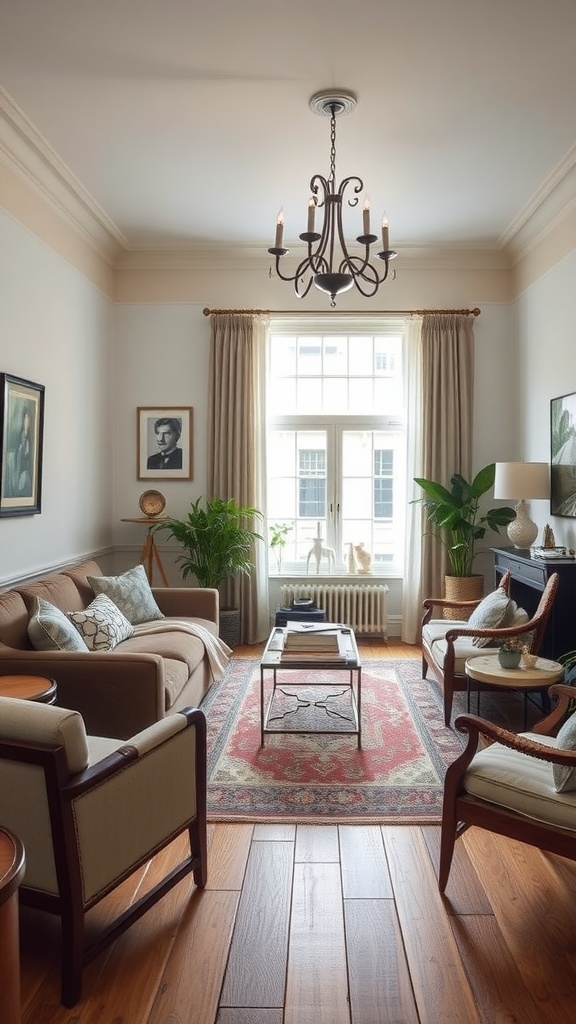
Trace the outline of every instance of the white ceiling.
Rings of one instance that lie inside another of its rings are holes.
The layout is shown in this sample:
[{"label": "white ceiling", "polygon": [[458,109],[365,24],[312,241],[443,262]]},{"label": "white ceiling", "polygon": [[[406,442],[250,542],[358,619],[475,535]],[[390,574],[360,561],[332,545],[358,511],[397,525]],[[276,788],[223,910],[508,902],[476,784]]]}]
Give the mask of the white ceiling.
[{"label": "white ceiling", "polygon": [[329,171],[329,121],[310,112],[307,101],[315,91],[334,87],[352,90],[358,98],[357,110],[337,122],[337,177],[360,175],[377,217],[387,211],[392,246],[425,244],[492,245],[504,242],[576,160],[576,0],[290,0],[118,0],[0,0],[0,85],[116,227],[129,248],[206,245],[271,246],[277,210],[284,207],[287,242],[303,231],[311,175]]}]

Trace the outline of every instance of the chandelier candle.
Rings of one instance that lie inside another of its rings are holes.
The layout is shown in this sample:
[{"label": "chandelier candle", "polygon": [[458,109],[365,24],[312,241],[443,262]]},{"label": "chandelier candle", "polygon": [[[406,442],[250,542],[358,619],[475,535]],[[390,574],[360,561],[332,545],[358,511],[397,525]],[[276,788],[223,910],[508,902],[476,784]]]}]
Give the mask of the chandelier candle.
[{"label": "chandelier candle", "polygon": [[283,212],[281,209],[278,214],[276,226],[275,244],[275,248],[279,249],[282,245],[284,222]]}]

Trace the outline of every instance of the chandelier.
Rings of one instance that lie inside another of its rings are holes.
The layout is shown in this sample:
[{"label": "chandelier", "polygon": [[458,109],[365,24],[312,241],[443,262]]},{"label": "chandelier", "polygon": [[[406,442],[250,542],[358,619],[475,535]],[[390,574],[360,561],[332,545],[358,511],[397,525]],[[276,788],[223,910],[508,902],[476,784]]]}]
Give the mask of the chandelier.
[{"label": "chandelier", "polygon": [[[309,102],[310,109],[317,114],[330,117],[330,175],[328,179],[319,174],[313,176],[310,183],[311,195],[308,205],[307,230],[298,236],[307,246],[307,252],[292,276],[282,273],[280,260],[290,252],[283,245],[284,218],[282,210],[278,213],[274,246],[267,250],[275,259],[276,274],[284,281],[293,282],[296,295],[304,299],[313,284],[320,290],[330,295],[332,308],[336,305],[336,296],[355,286],[364,297],[372,297],[388,277],[390,261],[398,254],[389,248],[389,224],[385,214],[382,220],[382,251],[375,254],[375,258],[383,262],[383,268],[371,261],[370,247],[379,237],[370,233],[370,204],[366,197],[362,213],[362,233],[355,240],[363,249],[360,254],[350,254],[344,236],[342,213],[344,197],[349,186],[353,194],[346,200],[350,207],[358,206],[358,195],[364,188],[363,181],[355,176],[345,177],[336,189],[336,118],[355,109],[357,99],[349,92],[323,91],[313,95]],[[320,231],[315,230],[316,213],[323,210],[323,220]]]}]

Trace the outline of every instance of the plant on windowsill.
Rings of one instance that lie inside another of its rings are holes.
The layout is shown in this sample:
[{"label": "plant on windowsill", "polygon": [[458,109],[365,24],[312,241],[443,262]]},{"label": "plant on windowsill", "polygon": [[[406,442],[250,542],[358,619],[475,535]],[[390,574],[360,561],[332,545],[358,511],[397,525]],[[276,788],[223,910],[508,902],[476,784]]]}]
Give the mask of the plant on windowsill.
[{"label": "plant on windowsill", "polygon": [[282,564],[283,550],[286,545],[288,534],[292,531],[293,527],[289,524],[275,523],[270,525],[270,547],[275,557],[278,572],[280,575],[282,568]]},{"label": "plant on windowsill", "polygon": [[[240,575],[250,575],[253,567],[252,552],[255,541],[263,539],[262,535],[251,529],[249,524],[263,517],[263,513],[256,508],[239,506],[234,499],[205,499],[201,497],[192,503],[186,519],[166,518],[154,528],[155,532],[165,530],[185,548],[186,553],[177,557],[183,579],[193,574],[199,586],[218,589],[227,579]],[[221,608],[221,636],[231,647],[239,643],[239,610]],[[224,635],[227,620],[232,620],[227,628],[228,635]]]}]

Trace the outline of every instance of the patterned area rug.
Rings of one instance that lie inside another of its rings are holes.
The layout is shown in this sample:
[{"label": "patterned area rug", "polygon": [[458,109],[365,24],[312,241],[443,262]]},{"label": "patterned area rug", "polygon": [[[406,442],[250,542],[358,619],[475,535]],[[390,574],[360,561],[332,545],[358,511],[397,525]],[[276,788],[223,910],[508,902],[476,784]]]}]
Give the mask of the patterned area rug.
[{"label": "patterned area rug", "polygon": [[[202,706],[208,721],[208,817],[210,821],[382,823],[436,823],[440,821],[444,773],[463,748],[464,739],[457,731],[444,727],[440,692],[433,680],[422,681],[420,660],[365,660],[362,672],[362,749],[358,749],[356,736],[309,734],[266,735],[264,748],[260,746],[260,677],[257,659],[233,659],[222,681],[212,688]],[[342,729],[350,712],[349,693],[338,682],[338,674],[293,672],[283,674],[284,703],[277,713],[289,727],[328,729],[335,720]],[[483,693],[481,713],[504,725],[517,726],[518,701],[512,700],[512,711],[500,704],[494,717],[489,713],[496,697]],[[456,695],[455,714],[465,710],[465,695]],[[305,687],[313,679],[333,686]],[[319,699],[328,705],[329,713],[313,703]],[[297,702],[311,706],[294,711]]]}]

